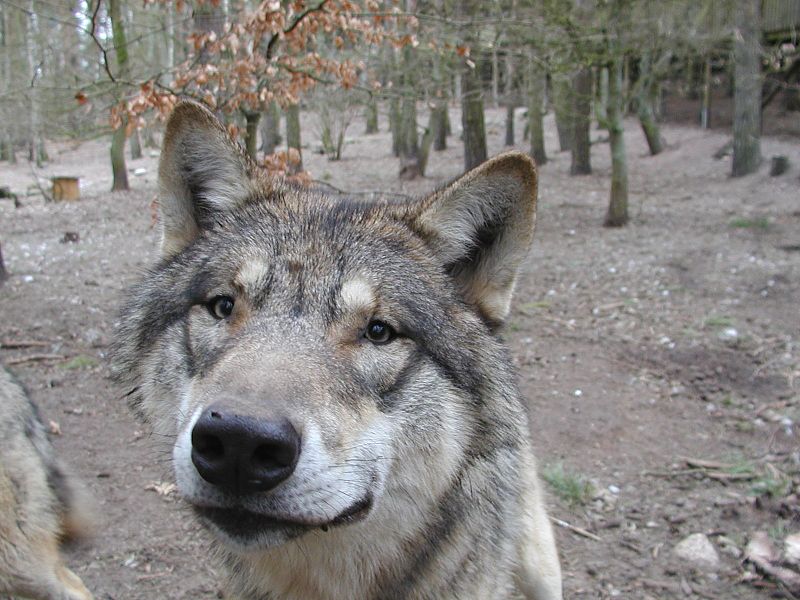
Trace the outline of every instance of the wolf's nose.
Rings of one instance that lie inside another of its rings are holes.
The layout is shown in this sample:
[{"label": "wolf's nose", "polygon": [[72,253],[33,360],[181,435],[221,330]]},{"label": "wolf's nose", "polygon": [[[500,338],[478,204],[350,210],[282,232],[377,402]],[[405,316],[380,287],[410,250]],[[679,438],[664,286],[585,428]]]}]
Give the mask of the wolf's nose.
[{"label": "wolf's nose", "polygon": [[213,405],[204,410],[192,430],[192,461],[201,477],[212,484],[235,494],[268,491],[290,476],[294,470],[300,453],[300,436],[288,420],[268,420],[239,415]]}]

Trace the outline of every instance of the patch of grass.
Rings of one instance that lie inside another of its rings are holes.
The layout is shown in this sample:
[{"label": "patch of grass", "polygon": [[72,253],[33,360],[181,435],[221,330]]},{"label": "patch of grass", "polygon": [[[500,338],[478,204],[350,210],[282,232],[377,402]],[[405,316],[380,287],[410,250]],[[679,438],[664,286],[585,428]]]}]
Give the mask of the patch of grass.
[{"label": "patch of grass", "polygon": [[568,471],[564,468],[563,464],[558,463],[546,466],[542,469],[541,476],[547,483],[556,495],[571,506],[578,506],[586,504],[591,498],[593,491],[591,484],[582,476],[576,473]]},{"label": "patch of grass", "polygon": [[98,361],[94,358],[90,356],[84,355],[79,355],[60,366],[65,369],[70,370],[89,368],[97,365]]},{"label": "patch of grass", "polygon": [[768,528],[767,532],[770,538],[778,544],[783,545],[785,539],[789,532],[786,525],[783,521],[779,521],[774,524]]},{"label": "patch of grass", "polygon": [[732,220],[728,225],[733,228],[750,229],[755,229],[763,231],[769,229],[770,225],[769,221],[766,217],[750,218],[739,217]]},{"label": "patch of grass", "polygon": [[792,481],[788,478],[779,473],[768,473],[754,481],[751,487],[751,492],[760,496],[767,496],[773,498],[781,498],[787,496],[791,490],[792,486]]},{"label": "patch of grass", "polygon": [[548,309],[551,307],[551,303],[547,301],[538,301],[534,302],[528,302],[521,305],[520,309],[524,311],[539,309]]},{"label": "patch of grass", "polygon": [[719,315],[707,318],[704,323],[705,327],[712,328],[720,328],[729,327],[733,326],[734,322],[732,318],[728,316],[724,315]]},{"label": "patch of grass", "polygon": [[333,177],[331,173],[327,171],[326,171],[322,174],[321,179],[324,181],[330,181],[332,178]]},{"label": "patch of grass", "polygon": [[736,475],[753,475],[756,473],[756,469],[752,462],[745,459],[738,459],[732,463],[730,467],[725,469],[725,471],[731,474]]}]

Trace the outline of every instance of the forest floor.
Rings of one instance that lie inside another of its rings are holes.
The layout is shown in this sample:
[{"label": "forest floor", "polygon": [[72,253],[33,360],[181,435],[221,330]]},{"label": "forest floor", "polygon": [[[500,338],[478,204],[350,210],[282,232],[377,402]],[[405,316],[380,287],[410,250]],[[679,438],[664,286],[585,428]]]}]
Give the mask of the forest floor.
[{"label": "forest floor", "polygon": [[[780,550],[786,535],[800,531],[800,216],[800,140],[768,137],[762,140],[763,156],[786,154],[792,164],[787,174],[770,178],[768,161],[752,176],[730,179],[730,156],[717,161],[712,154],[728,140],[727,133],[677,125],[664,126],[667,150],[650,158],[636,122],[627,122],[632,222],[623,229],[602,228],[609,187],[610,161],[605,132],[593,130],[592,176],[570,177],[568,153],[559,153],[551,115],[546,120],[550,161],[541,167],[539,218],[534,248],[522,275],[506,335],[518,366],[520,384],[531,409],[531,425],[539,460],[549,485],[550,514],[573,528],[557,527],[567,598],[794,598],[778,582],[742,559],[747,543],[760,531]],[[109,382],[106,355],[116,311],[126,288],[153,258],[157,240],[150,206],[155,194],[156,155],[129,163],[133,192],[111,194],[106,144],[52,144],[50,166],[38,172],[43,181],[53,174],[82,176],[82,201],[47,204],[40,195],[25,196],[34,179],[27,163],[0,165],[0,182],[21,195],[22,208],[0,199],[0,242],[11,277],[0,290],[0,359],[14,368],[58,433],[52,442],[96,498],[97,533],[91,541],[68,551],[68,562],[100,599],[204,599],[218,596],[218,576],[206,555],[207,541],[175,494],[169,463],[129,412],[119,390]],[[384,120],[381,133],[365,137],[361,121],[353,124],[342,161],[333,162],[307,148],[304,162],[315,177],[347,191],[387,190],[421,194],[457,175],[462,166],[461,146],[454,136],[447,151],[432,154],[426,179],[399,183]],[[674,549],[687,535],[704,533],[719,558],[719,565],[703,568],[701,559],[682,559]],[[503,110],[487,110],[490,153],[502,151]],[[78,233],[79,242],[63,242],[66,232]],[[318,137],[308,127],[306,140]]]}]

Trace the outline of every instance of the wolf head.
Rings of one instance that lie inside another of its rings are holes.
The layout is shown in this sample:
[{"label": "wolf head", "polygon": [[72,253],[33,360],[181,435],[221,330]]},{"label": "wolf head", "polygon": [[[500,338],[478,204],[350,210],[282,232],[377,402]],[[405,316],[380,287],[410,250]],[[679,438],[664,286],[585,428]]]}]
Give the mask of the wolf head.
[{"label": "wolf head", "polygon": [[[532,240],[536,197],[536,170],[531,160],[521,153],[502,154],[427,197],[403,203],[333,199],[263,174],[241,151],[210,112],[196,103],[179,103],[167,124],[159,171],[162,234],[161,259],[132,290],[120,317],[114,350],[116,378],[130,388],[133,408],[172,444],[173,466],[179,490],[211,531],[232,550],[243,553],[262,550],[313,530],[346,529],[393,521],[398,529],[420,521],[413,514],[438,501],[469,464],[493,452],[510,452],[527,442],[526,420],[497,330],[507,316],[518,269]],[[499,478],[491,487],[512,486]]]}]

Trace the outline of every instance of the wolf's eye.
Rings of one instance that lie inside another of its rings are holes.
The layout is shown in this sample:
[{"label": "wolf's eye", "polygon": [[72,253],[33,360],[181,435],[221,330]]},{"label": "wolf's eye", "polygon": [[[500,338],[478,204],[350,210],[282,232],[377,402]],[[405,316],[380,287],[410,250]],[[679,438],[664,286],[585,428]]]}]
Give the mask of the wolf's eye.
[{"label": "wolf's eye", "polygon": [[230,316],[234,307],[234,299],[228,296],[216,296],[209,301],[206,305],[211,315],[217,319],[224,319]]},{"label": "wolf's eye", "polygon": [[393,340],[396,336],[395,330],[387,324],[378,320],[373,320],[368,323],[365,333],[366,338],[373,343],[378,345],[385,344]]}]

